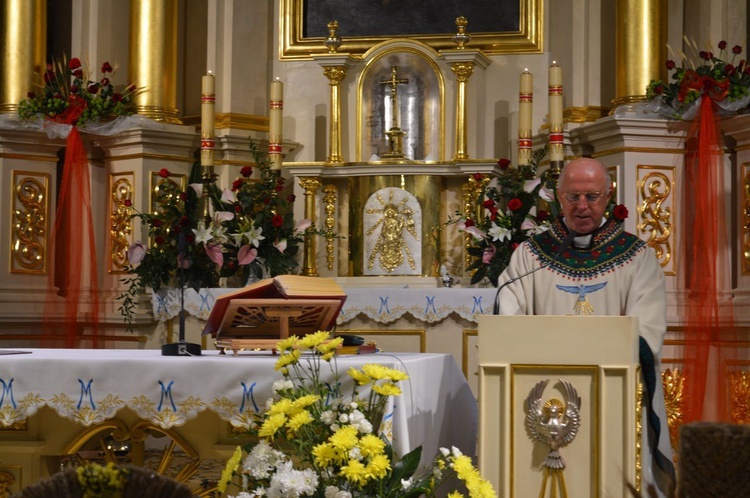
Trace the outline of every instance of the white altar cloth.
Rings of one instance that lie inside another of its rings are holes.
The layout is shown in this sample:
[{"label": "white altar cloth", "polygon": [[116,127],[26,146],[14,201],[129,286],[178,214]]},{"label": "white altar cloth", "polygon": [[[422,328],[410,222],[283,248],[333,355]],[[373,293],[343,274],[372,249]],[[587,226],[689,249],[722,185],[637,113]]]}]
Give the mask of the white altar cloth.
[{"label": "white altar cloth", "polygon": [[[114,417],[124,407],[130,408],[141,418],[164,428],[180,427],[205,410],[213,411],[222,419],[238,427],[246,427],[251,414],[261,409],[271,393],[273,381],[282,378],[273,368],[278,358],[266,352],[223,355],[211,350],[194,357],[162,357],[159,350],[140,350],[24,349],[31,354],[3,355],[0,365],[0,428],[32,417],[42,406],[48,406],[61,416],[87,427]],[[369,363],[377,363],[406,372],[410,379],[400,383],[404,393],[386,408],[387,430],[392,432],[394,449],[401,455],[423,444],[423,463],[429,462],[441,447],[456,446],[468,455],[474,455],[478,424],[476,402],[464,377],[451,355],[442,354],[378,353],[370,355],[341,355],[336,360],[342,381],[348,379],[347,369]],[[322,364],[321,374],[328,372],[327,364]]]},{"label": "white altar cloth", "polygon": [[[454,314],[472,323],[476,323],[478,315],[491,315],[496,292],[496,288],[454,288],[438,287],[432,288],[374,287],[345,287],[346,301],[337,321],[339,325],[352,321],[361,314],[378,323],[386,324],[394,322],[408,314],[420,321],[431,324],[439,322]],[[186,288],[184,297],[186,310],[192,315],[203,320],[207,319],[218,296],[237,289],[208,288],[197,291]],[[166,321],[178,315],[180,310],[180,289],[170,288],[163,288],[153,295],[152,304],[154,317],[160,321]]]}]

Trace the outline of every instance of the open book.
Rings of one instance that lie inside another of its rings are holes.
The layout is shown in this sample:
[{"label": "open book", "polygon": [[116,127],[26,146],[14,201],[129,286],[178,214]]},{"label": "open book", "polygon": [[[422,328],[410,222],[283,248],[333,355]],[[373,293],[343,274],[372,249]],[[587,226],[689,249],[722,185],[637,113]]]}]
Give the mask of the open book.
[{"label": "open book", "polygon": [[321,330],[329,331],[334,327],[336,319],[346,299],[346,295],[341,287],[330,278],[312,277],[293,275],[283,275],[264,280],[218,297],[203,330],[203,334],[224,339],[236,338],[241,339],[282,339],[292,335],[300,336]]}]

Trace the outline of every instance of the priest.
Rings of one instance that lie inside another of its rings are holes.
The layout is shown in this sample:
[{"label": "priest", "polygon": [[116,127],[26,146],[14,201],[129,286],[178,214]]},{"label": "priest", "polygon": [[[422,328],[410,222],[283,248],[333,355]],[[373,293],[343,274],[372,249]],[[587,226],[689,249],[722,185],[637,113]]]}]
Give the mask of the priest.
[{"label": "priest", "polygon": [[570,162],[563,170],[558,185],[558,194],[563,216],[554,222],[550,230],[536,235],[519,246],[512,256],[509,265],[499,279],[500,291],[498,297],[499,313],[507,315],[572,315],[635,316],[639,317],[640,357],[644,385],[643,450],[642,480],[645,486],[657,489],[659,496],[672,497],[675,477],[660,375],[661,352],[666,329],[666,301],[664,275],[655,254],[641,239],[623,230],[621,213],[616,212],[607,218],[605,214],[612,194],[612,187],[608,171],[602,163],[592,158],[580,158]]}]

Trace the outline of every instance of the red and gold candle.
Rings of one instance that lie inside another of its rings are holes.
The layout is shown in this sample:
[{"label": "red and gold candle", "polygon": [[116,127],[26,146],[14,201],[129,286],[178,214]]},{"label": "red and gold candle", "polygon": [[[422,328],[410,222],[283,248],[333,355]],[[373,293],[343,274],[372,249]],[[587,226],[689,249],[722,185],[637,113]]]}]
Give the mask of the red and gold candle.
[{"label": "red and gold candle", "polygon": [[549,69],[549,118],[550,130],[549,135],[550,161],[564,161],[563,134],[563,98],[562,75],[562,69],[554,60],[552,65]]},{"label": "red and gold candle", "polygon": [[532,132],[532,114],[533,92],[533,75],[526,69],[520,74],[519,107],[518,130],[518,165],[528,165],[531,160]]},{"label": "red and gold candle", "polygon": [[208,74],[202,77],[201,116],[201,165],[205,167],[214,166],[215,130],[215,78],[209,70]]},{"label": "red and gold candle", "polygon": [[283,83],[277,78],[270,84],[269,122],[269,159],[271,169],[276,170],[281,169],[282,159],[282,129],[283,107]]}]

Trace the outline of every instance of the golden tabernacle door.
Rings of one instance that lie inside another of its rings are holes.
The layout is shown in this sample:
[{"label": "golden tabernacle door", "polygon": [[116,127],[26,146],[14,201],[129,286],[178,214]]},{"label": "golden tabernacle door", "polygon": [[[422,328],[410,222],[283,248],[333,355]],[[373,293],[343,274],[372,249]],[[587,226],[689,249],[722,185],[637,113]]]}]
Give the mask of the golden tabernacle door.
[{"label": "golden tabernacle door", "polygon": [[562,498],[629,497],[626,485],[640,486],[637,469],[641,467],[639,447],[640,435],[640,409],[637,317],[557,316],[480,316],[478,333],[479,389],[479,467],[483,476],[492,482],[500,497],[510,498],[558,496]]}]

